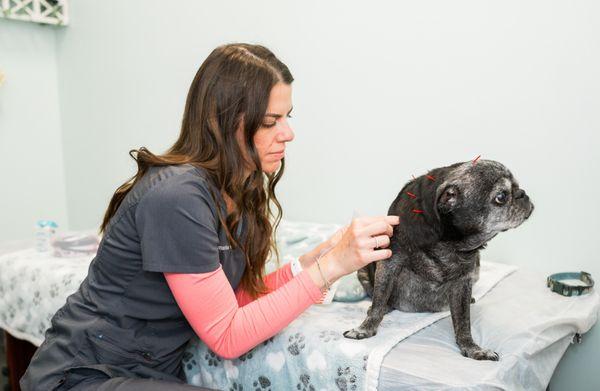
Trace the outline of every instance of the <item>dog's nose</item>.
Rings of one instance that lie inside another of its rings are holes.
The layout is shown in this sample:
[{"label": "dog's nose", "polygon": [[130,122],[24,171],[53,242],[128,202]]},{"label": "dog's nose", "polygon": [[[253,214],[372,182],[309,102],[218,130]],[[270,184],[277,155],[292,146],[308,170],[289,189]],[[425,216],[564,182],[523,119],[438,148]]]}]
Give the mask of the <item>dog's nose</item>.
[{"label": "dog's nose", "polygon": [[526,192],[522,189],[518,189],[515,193],[515,199],[520,199],[526,196]]}]

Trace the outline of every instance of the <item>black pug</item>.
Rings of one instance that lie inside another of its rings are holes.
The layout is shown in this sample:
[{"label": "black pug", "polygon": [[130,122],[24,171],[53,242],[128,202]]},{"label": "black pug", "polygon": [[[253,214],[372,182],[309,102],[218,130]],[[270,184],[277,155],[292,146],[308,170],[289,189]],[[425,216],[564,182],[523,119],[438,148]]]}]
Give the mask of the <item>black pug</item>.
[{"label": "black pug", "polygon": [[407,183],[390,206],[388,214],[400,216],[400,224],[395,226],[390,240],[391,258],[369,264],[358,271],[358,278],[373,301],[366,318],[358,328],[343,332],[346,338],[361,339],[375,335],[383,316],[394,309],[410,312],[436,312],[450,309],[457,344],[464,356],[479,360],[498,360],[498,354],[477,345],[472,338],[470,324],[470,309],[472,285],[479,277],[479,251],[485,247],[486,243],[500,232],[519,226],[531,215],[534,206],[507,168],[498,162],[487,160],[459,163],[450,166],[435,169]]}]

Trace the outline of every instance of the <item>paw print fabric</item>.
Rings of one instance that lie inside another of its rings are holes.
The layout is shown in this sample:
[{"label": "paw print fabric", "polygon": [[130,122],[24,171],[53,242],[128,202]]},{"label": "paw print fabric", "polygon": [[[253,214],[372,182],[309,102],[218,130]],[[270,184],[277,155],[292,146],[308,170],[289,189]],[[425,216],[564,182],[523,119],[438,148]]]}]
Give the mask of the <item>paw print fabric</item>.
[{"label": "paw print fabric", "polygon": [[[360,340],[346,339],[342,333],[360,326],[370,305],[370,298],[355,302],[333,302],[327,305],[312,305],[278,333],[262,341],[233,359],[225,359],[211,350],[196,337],[188,345],[182,364],[188,383],[211,388],[236,391],[275,390],[319,391],[324,390],[374,390],[377,386],[380,367],[384,357],[398,342],[449,314],[445,313],[423,314],[411,314],[394,311],[386,315],[376,335]],[[63,304],[68,296],[76,291],[86,275],[92,256],[79,259],[53,259],[42,257],[32,249],[0,255],[0,327],[37,345],[41,344],[52,317]],[[340,225],[282,221],[277,232],[277,244],[284,264],[308,251],[326,239],[338,229]],[[510,272],[505,265],[482,261],[482,277],[475,287],[473,295],[477,300]],[[277,265],[272,261],[267,264],[267,273],[277,270]]]},{"label": "paw print fabric", "polygon": [[69,258],[57,258],[38,252],[33,248],[0,255],[0,328],[4,329],[13,335],[39,346],[44,339],[44,333],[50,326],[50,319],[65,302],[67,297],[76,291],[85,277],[93,255]]},{"label": "paw print fabric", "polygon": [[[376,390],[382,361],[387,353],[399,342],[440,319],[449,316],[449,312],[429,313],[409,313],[393,311],[386,315],[376,334],[368,338],[358,340],[344,337],[344,333],[358,327],[364,319],[371,303],[370,298],[355,302],[333,302],[327,305],[312,305],[279,333],[253,347],[250,351],[233,360],[224,359],[218,366],[211,366],[209,361],[203,360],[210,348],[197,339],[191,342],[187,349],[199,365],[184,367],[188,382],[195,385],[226,390],[250,390],[343,391]],[[475,297],[479,298],[494,285],[514,270],[513,266],[483,262],[481,266],[483,279],[477,283]]]}]

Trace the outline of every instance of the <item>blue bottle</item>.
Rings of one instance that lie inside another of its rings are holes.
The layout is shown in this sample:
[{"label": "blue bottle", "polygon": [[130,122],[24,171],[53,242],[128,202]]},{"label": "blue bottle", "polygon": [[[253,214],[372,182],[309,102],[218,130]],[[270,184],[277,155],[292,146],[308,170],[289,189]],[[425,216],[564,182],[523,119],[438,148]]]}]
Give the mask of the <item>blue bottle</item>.
[{"label": "blue bottle", "polygon": [[38,252],[42,252],[46,253],[51,250],[51,241],[55,234],[58,227],[57,223],[51,220],[39,220],[36,224],[35,247]]}]

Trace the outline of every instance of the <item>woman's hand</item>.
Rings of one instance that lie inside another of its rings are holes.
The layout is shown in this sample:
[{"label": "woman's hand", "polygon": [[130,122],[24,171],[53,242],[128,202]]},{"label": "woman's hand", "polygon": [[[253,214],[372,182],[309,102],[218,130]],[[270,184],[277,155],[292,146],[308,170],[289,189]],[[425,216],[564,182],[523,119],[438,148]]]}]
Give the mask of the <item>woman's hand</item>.
[{"label": "woman's hand", "polygon": [[307,253],[300,256],[299,261],[303,269],[310,267],[316,260],[320,256],[321,256],[329,251],[339,242],[349,226],[346,225],[335,232],[330,238],[323,242]]},{"label": "woman's hand", "polygon": [[399,216],[380,216],[376,217],[361,217],[353,219],[351,224],[342,234],[335,246],[326,254],[321,257],[319,262],[329,284],[341,277],[362,268],[372,262],[385,259],[390,258],[392,254],[391,250],[386,248],[390,243],[390,237],[393,233],[393,225],[399,224]]},{"label": "woman's hand", "polygon": [[329,250],[334,247],[339,243],[342,238],[344,233],[346,232],[349,227],[349,225],[343,227],[338,230],[327,240],[328,246],[327,250]]},{"label": "woman's hand", "polygon": [[[375,261],[391,258],[392,253],[388,248],[390,241],[389,237],[393,234],[393,226],[399,223],[399,216],[379,216],[377,217],[362,217],[354,218],[349,226],[339,234],[334,234],[330,240],[337,241],[333,248],[321,257],[318,264],[314,263],[307,269],[312,279],[321,289],[327,285],[332,283],[341,277],[351,273]],[[324,276],[328,283],[323,280]]]}]

